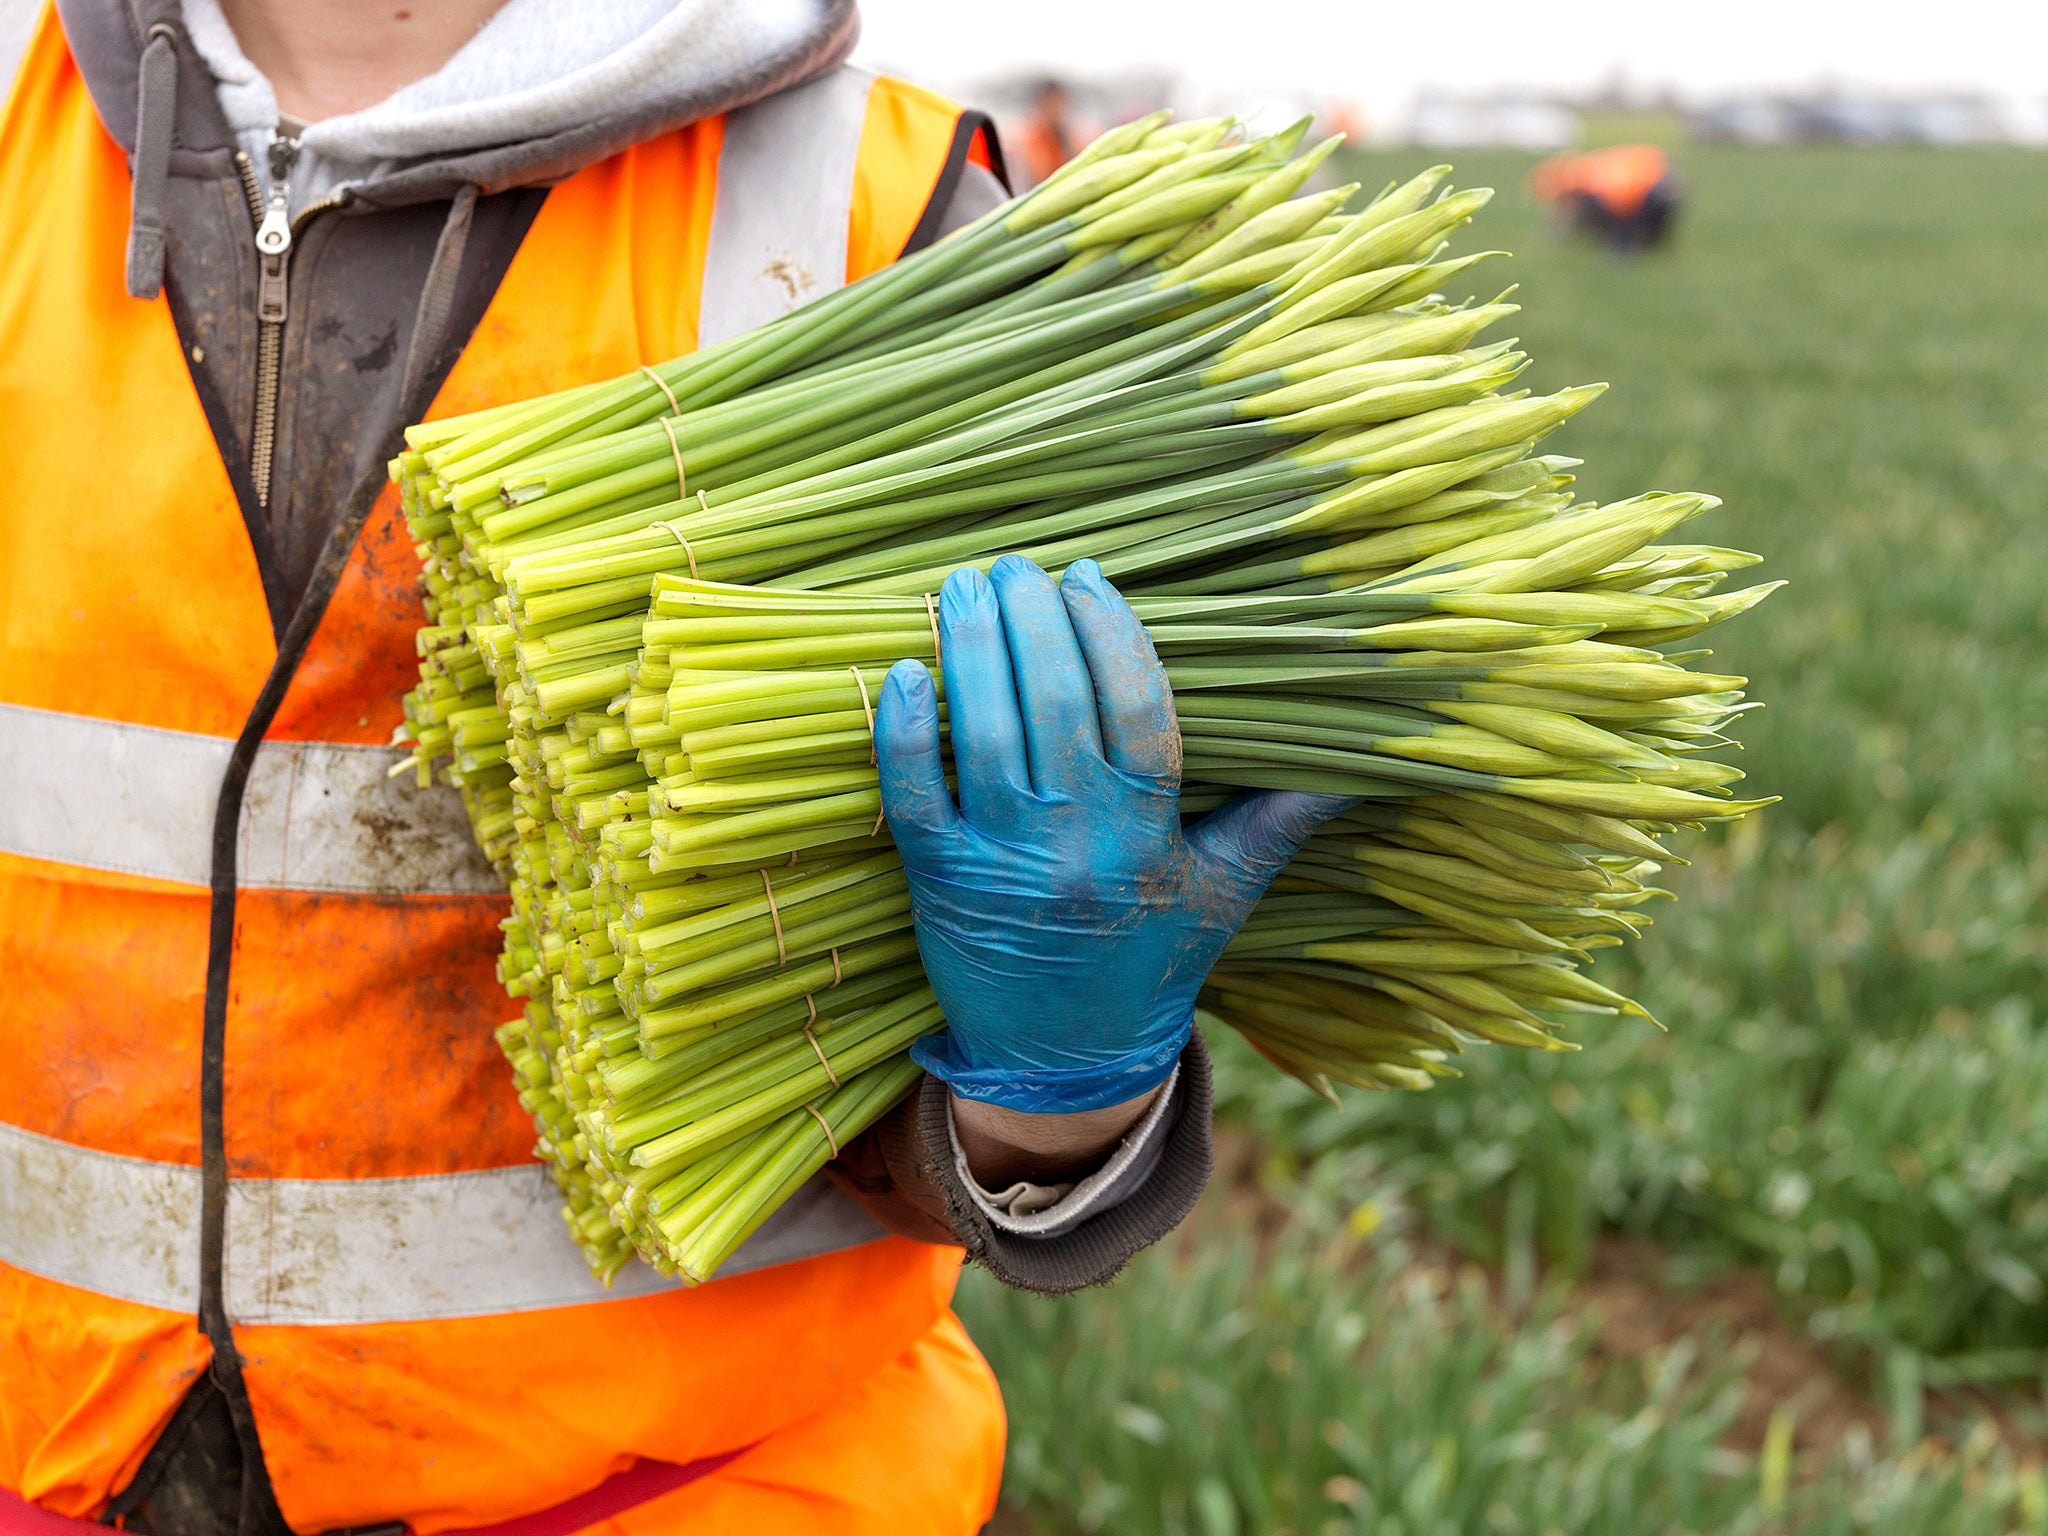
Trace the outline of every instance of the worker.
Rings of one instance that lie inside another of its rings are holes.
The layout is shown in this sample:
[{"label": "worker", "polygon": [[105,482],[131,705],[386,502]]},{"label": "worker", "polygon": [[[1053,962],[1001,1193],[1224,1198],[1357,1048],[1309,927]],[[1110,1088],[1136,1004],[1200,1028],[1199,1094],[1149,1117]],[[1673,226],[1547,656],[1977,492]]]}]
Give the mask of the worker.
[{"label": "worker", "polygon": [[1616,251],[1654,249],[1667,242],[1681,195],[1664,150],[1652,145],[1631,143],[1583,153],[1559,154],[1538,164],[1531,172],[1531,187],[1538,199],[1552,207],[1566,228],[1585,235]]},{"label": "worker", "polygon": [[852,69],[853,0],[413,0],[62,0],[1,26],[0,327],[0,1051],[0,1534],[114,1523],[151,1536],[279,1536],[280,1532],[969,1533],[992,1513],[1004,1428],[993,1378],[948,1308],[963,1253],[1011,1285],[1052,1294],[1102,1282],[1185,1215],[1210,1172],[1209,1065],[1190,1021],[1201,978],[1280,865],[1338,801],[1284,793],[1249,797],[1182,834],[1170,692],[1141,625],[1092,564],[1053,579],[1021,560],[948,580],[939,607],[959,797],[941,775],[932,679],[906,663],[877,700],[884,803],[910,876],[919,944],[949,1027],[918,1044],[923,1086],[779,1210],[712,1283],[688,1289],[637,1265],[606,1290],[583,1269],[490,1032],[507,1007],[493,971],[505,893],[474,847],[454,792],[392,782],[399,697],[413,672],[417,561],[384,472],[407,423],[613,376],[747,329],[930,242],[998,202],[1002,162],[986,120],[913,86]]},{"label": "worker", "polygon": [[1023,187],[1041,185],[1082,147],[1072,118],[1070,96],[1064,83],[1048,76],[1033,88],[1030,108],[1010,132]]}]

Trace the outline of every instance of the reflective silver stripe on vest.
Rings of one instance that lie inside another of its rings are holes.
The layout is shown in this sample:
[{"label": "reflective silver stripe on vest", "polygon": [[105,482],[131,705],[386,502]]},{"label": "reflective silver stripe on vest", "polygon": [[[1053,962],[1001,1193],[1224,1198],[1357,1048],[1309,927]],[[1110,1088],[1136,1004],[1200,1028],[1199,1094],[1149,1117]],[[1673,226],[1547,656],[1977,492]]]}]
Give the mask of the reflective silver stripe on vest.
[{"label": "reflective silver stripe on vest", "polygon": [[0,0],[0,105],[4,105],[30,45],[44,7],[44,0]]},{"label": "reflective silver stripe on vest", "polygon": [[844,285],[852,193],[872,74],[844,65],[832,73],[727,115],[700,302],[699,345],[708,345],[756,327]]},{"label": "reflective silver stripe on vest", "polygon": [[[533,1310],[651,1294],[679,1285],[634,1262],[607,1289],[591,1276],[563,1224],[561,1197],[539,1163],[476,1172],[357,1180],[236,1180],[231,1182],[225,1256],[227,1309],[235,1322],[308,1325],[408,1321]],[[200,1173],[196,1167],[117,1156],[0,1125],[0,1261],[35,1275],[113,1297],[186,1314],[197,1310]],[[872,1218],[821,1173],[769,1218],[718,1273],[720,1279],[873,1241],[885,1234]]]},{"label": "reflective silver stripe on vest", "polygon": [[[212,828],[218,796],[234,743],[224,738],[0,704],[0,852],[204,886],[210,884]],[[504,885],[477,849],[458,795],[442,786],[421,792],[410,775],[387,776],[403,749],[342,744],[273,742],[259,748],[243,803],[238,854],[239,882],[253,888],[368,894],[500,894]]]}]

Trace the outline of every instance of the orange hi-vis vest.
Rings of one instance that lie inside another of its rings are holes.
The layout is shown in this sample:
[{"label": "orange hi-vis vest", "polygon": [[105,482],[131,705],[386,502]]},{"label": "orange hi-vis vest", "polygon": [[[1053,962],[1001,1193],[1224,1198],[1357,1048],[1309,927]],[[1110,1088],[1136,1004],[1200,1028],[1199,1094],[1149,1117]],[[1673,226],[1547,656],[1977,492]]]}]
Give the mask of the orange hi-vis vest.
[{"label": "orange hi-vis vest", "polygon": [[[581,1267],[490,1030],[508,1007],[493,973],[505,895],[475,851],[454,794],[387,781],[400,696],[414,674],[417,559],[388,487],[368,510],[342,564],[274,638],[256,560],[166,303],[125,294],[128,164],[99,121],[53,16],[45,10],[0,121],[0,672],[0,1313],[0,1489],[59,1514],[90,1517],[126,1484],[187,1390],[230,1338],[281,1509],[300,1532],[400,1521],[420,1533],[485,1524],[558,1504],[644,1458],[682,1464],[761,1442],[841,1401],[944,1324],[960,1254],[891,1237],[828,1183],[811,1185],[710,1284],[686,1290],[637,1267],[606,1292]],[[618,374],[767,318],[899,255],[974,138],[958,109],[910,86],[846,69],[728,116],[696,122],[591,165],[551,190],[432,410],[437,416]],[[905,1470],[985,1502],[1000,1458],[999,1405],[985,1392],[961,1396],[960,1454]],[[876,1460],[891,1454],[889,1424],[856,1430]]]},{"label": "orange hi-vis vest", "polygon": [[1640,210],[1652,190],[1669,175],[1669,159],[1662,149],[1652,145],[1636,144],[1614,146],[1590,152],[1558,155],[1539,163],[1530,174],[1538,198],[1548,201],[1575,194],[1590,198],[1618,217],[1628,217]]}]

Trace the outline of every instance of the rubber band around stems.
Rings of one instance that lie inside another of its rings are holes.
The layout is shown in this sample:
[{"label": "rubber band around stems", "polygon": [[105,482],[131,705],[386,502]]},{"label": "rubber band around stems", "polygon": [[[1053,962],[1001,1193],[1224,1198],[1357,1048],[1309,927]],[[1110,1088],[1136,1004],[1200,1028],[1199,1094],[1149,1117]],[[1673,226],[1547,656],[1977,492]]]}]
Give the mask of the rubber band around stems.
[{"label": "rubber band around stems", "polygon": [[[650,523],[649,527],[660,529],[670,534],[681,546],[688,559],[692,580],[701,580],[694,551],[687,537],[671,521],[657,520]],[[709,511],[705,492],[700,489],[696,494],[702,510]]]},{"label": "rubber band around stems", "polygon": [[668,384],[651,366],[641,365],[637,371],[647,377],[661,392],[667,398],[672,414],[681,415],[681,406],[676,396]]},{"label": "rubber band around stems", "polygon": [[801,1026],[801,1032],[810,1044],[820,1063],[824,1068],[834,1090],[843,1086],[810,1025]]},{"label": "rubber band around stems", "polygon": [[700,579],[695,555],[689,540],[669,521],[654,521],[650,526],[668,532],[681,546],[688,560],[692,579]]},{"label": "rubber band around stems", "polygon": [[772,884],[767,870],[763,869],[759,871],[763,881],[769,912],[774,925],[778,954],[778,966],[787,966],[787,955],[785,937],[773,891]]},{"label": "rubber band around stems", "polygon": [[[854,676],[860,691],[863,709],[871,740],[871,764],[878,764],[878,754],[875,741],[875,717],[868,690],[864,677],[857,665],[850,665],[849,669]],[[886,811],[878,807],[877,818],[869,834],[870,839],[878,835],[885,821]],[[835,974],[837,970],[837,960],[835,951]]]},{"label": "rubber band around stems", "polygon": [[[818,1021],[819,1015],[813,995],[807,993],[804,997],[809,1014],[807,1021],[800,1028],[808,1037]],[[833,987],[840,985],[843,977],[838,948],[834,947],[829,952],[834,971]],[[825,1062],[829,1077],[833,1075],[829,1062]],[[813,1047],[817,1050],[817,1043],[813,1037]],[[835,1076],[833,1085],[839,1086]],[[820,1057],[823,1062],[823,1054],[820,1049]]]},{"label": "rubber band around stems", "polygon": [[859,689],[864,713],[871,740],[871,765],[878,764],[878,755],[875,744],[875,717],[865,679],[857,665],[850,665],[849,670],[855,678]]},{"label": "rubber band around stems", "polygon": [[656,417],[658,425],[662,428],[671,448],[673,461],[678,480],[678,499],[688,495],[684,465],[675,426],[675,418],[668,416]]},{"label": "rubber band around stems", "polygon": [[831,1151],[832,1158],[837,1159],[840,1155],[840,1149],[829,1123],[823,1115],[812,1105],[806,1103],[800,1106],[816,1120],[824,1134]]},{"label": "rubber band around stems", "polygon": [[[859,687],[865,717],[871,740],[870,764],[878,764],[878,752],[875,740],[875,716],[865,678],[856,664],[849,667]],[[934,665],[944,665],[935,600],[931,593],[923,594],[934,643]],[[878,806],[878,814],[869,834],[870,838],[878,836],[886,819],[886,810]]]}]

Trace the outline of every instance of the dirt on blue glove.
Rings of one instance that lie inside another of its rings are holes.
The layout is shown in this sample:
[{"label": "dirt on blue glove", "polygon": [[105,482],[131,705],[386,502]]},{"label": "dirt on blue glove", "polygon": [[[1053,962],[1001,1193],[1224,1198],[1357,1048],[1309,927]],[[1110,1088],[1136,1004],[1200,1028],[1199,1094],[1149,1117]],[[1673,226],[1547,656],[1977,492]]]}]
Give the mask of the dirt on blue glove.
[{"label": "dirt on blue glove", "polygon": [[1275,791],[1242,796],[1183,833],[1178,809],[1182,748],[1167,678],[1144,627],[1092,560],[1069,566],[1058,586],[1029,560],[1004,556],[988,575],[958,570],[945,582],[938,610],[951,742],[960,791],[957,805],[945,781],[934,685],[921,662],[899,661],[883,685],[875,722],[883,808],[908,874],[919,950],[948,1026],[913,1046],[913,1057],[961,1096],[1031,1112],[1076,1112],[1137,1098],[1167,1078],[1187,1041],[1198,987],[1270,882],[1319,823],[1351,802],[1330,796]]}]

